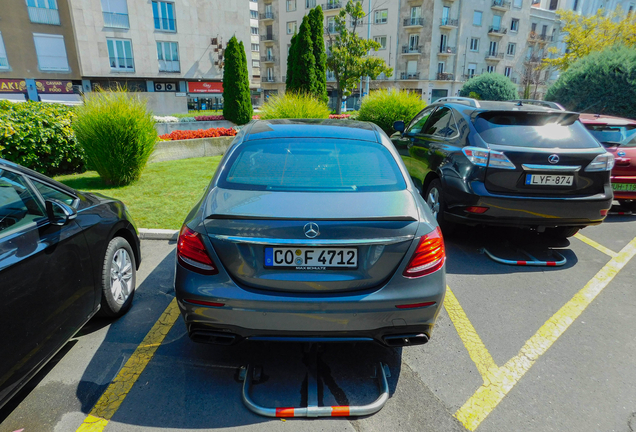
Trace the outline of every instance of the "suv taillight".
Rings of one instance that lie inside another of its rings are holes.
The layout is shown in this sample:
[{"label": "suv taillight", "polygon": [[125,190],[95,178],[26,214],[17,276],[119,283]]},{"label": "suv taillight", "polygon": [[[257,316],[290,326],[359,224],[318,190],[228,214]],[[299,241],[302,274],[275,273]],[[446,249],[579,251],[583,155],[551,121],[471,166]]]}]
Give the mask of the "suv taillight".
[{"label": "suv taillight", "polygon": [[480,166],[504,169],[516,169],[516,167],[507,157],[503,152],[474,147],[465,147],[462,151],[469,161],[476,166]]},{"label": "suv taillight", "polygon": [[404,269],[403,275],[408,278],[418,278],[432,273],[438,270],[444,265],[445,259],[445,249],[442,234],[439,227],[430,233],[421,237],[418,246],[405,270]]},{"label": "suv taillight", "polygon": [[177,257],[180,264],[185,267],[200,274],[211,275],[217,274],[218,272],[203,243],[200,234],[190,229],[185,224],[180,231],[177,248]]},{"label": "suv taillight", "polygon": [[586,172],[611,171],[615,164],[615,159],[613,154],[608,152],[603,154],[598,155],[585,169]]}]

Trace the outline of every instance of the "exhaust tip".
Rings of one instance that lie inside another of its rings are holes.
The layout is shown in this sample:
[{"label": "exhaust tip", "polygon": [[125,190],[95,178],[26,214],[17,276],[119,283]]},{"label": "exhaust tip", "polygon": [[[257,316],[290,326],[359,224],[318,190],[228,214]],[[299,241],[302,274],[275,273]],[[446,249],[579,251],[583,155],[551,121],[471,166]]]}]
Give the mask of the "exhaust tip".
[{"label": "exhaust tip", "polygon": [[218,345],[225,345],[227,346],[235,344],[239,340],[238,336],[233,334],[216,332],[201,330],[194,330],[188,334],[192,341],[199,343],[213,344]]},{"label": "exhaust tip", "polygon": [[386,345],[392,347],[399,347],[421,345],[426,344],[429,340],[429,336],[423,333],[418,334],[394,335],[384,337],[383,340]]}]

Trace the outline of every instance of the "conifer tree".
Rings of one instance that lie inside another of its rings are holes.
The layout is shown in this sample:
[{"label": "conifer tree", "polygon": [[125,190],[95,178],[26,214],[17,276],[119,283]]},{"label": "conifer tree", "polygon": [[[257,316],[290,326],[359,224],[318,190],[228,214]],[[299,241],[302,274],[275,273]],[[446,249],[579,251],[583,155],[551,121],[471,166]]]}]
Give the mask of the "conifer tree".
[{"label": "conifer tree", "polygon": [[224,103],[223,114],[226,119],[240,125],[245,124],[251,120],[253,111],[251,103],[249,83],[249,77],[245,50],[242,42],[239,43],[236,37],[232,37],[228,43],[225,52],[225,63],[223,76],[224,98]]},{"label": "conifer tree", "polygon": [[328,102],[328,97],[326,85],[326,57],[323,30],[324,15],[321,6],[319,5],[310,11],[309,15],[313,46],[313,51],[315,62],[315,87],[316,97],[324,102]]},{"label": "conifer tree", "polygon": [[294,33],[291,39],[287,60],[287,66],[286,87],[286,91],[294,91],[293,87],[294,79],[294,74],[296,59],[296,51],[297,33]]},{"label": "conifer tree", "polygon": [[316,94],[315,77],[315,62],[312,38],[312,33],[309,21],[309,17],[305,16],[300,27],[299,32],[296,38],[296,43],[293,62],[291,66],[293,71],[292,79],[290,82],[291,86],[286,90],[314,95]]},{"label": "conifer tree", "polygon": [[241,63],[238,76],[238,86],[239,94],[237,95],[238,101],[238,109],[235,123],[242,125],[247,123],[252,120],[253,114],[253,107],[251,101],[249,71],[247,63],[247,58],[245,48],[243,42],[241,41],[238,46]]}]

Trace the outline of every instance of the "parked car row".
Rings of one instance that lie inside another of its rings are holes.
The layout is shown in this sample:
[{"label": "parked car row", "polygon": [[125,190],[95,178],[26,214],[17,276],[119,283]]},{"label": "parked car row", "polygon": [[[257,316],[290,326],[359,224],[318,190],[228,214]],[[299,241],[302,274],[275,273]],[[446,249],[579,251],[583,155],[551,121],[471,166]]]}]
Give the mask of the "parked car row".
[{"label": "parked car row", "polygon": [[[604,116],[580,116],[557,105],[535,101],[484,102],[463,98],[444,98],[426,108],[407,125],[398,121],[390,138],[374,124],[334,120],[281,120],[252,122],[239,132],[200,201],[192,208],[179,234],[176,255],[175,293],[191,340],[198,342],[230,345],[243,340],[321,342],[374,341],[387,346],[409,346],[428,342],[445,297],[445,250],[442,232],[450,234],[456,224],[510,226],[532,229],[557,237],[569,237],[585,226],[601,224],[616,197],[627,208],[636,210],[636,122]],[[77,191],[37,173],[0,159],[0,278],[3,296],[0,311],[6,325],[0,337],[0,408],[96,313],[117,318],[130,308],[136,285],[136,273],[142,257],[136,228],[123,203],[100,195]]]}]

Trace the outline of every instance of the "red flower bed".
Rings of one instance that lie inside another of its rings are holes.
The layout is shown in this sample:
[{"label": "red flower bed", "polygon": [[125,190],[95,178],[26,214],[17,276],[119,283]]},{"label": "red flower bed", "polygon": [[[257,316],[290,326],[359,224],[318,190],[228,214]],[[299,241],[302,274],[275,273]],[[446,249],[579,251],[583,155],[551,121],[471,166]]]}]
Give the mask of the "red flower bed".
[{"label": "red flower bed", "polygon": [[206,130],[202,129],[197,130],[193,131],[181,130],[174,131],[169,134],[164,134],[159,137],[163,140],[181,140],[202,138],[206,138],[228,136],[236,136],[236,131],[231,128],[211,128]]},{"label": "red flower bed", "polygon": [[218,121],[225,120],[224,116],[222,115],[216,115],[212,116],[195,116],[195,120],[198,121]]},{"label": "red flower bed", "polygon": [[260,115],[253,115],[252,118],[254,120],[260,120],[261,116],[260,118]]},{"label": "red flower bed", "polygon": [[341,115],[331,114],[333,115],[329,115],[329,119],[347,119],[351,117],[351,115],[349,114],[339,114]]}]

